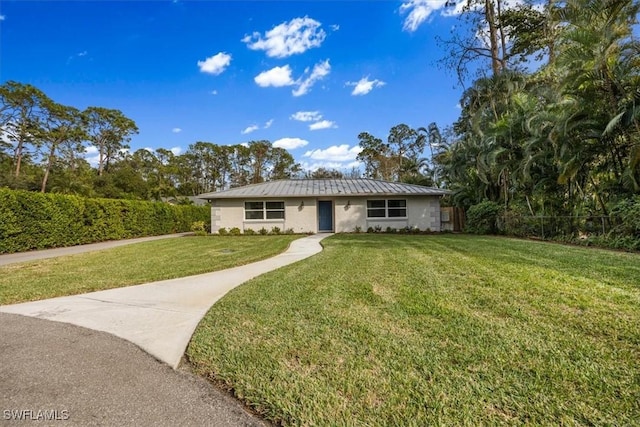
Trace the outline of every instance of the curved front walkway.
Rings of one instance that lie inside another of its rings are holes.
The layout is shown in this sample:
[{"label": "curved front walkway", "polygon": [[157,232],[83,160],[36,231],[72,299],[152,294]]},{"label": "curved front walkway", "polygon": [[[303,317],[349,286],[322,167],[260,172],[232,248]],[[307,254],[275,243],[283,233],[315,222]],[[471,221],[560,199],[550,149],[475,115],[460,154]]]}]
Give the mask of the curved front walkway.
[{"label": "curved front walkway", "polygon": [[177,368],[193,333],[199,322],[213,304],[233,288],[259,275],[306,258],[321,251],[320,241],[331,234],[318,234],[293,241],[287,251],[269,259],[230,269],[200,275],[78,295],[4,306],[0,306],[0,312],[17,314],[68,323],[112,334],[135,344],[153,356],[173,367]]}]

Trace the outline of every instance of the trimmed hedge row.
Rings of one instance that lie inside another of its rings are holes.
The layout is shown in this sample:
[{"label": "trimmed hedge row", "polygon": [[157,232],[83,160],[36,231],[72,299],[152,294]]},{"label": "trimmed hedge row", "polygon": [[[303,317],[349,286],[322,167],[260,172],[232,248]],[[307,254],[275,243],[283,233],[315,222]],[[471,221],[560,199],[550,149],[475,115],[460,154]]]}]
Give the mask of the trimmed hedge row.
[{"label": "trimmed hedge row", "polygon": [[9,253],[106,241],[190,231],[193,221],[210,221],[210,210],[208,206],[170,205],[165,203],[130,200],[100,199],[92,199],[60,194],[46,194],[0,188],[0,253]]}]

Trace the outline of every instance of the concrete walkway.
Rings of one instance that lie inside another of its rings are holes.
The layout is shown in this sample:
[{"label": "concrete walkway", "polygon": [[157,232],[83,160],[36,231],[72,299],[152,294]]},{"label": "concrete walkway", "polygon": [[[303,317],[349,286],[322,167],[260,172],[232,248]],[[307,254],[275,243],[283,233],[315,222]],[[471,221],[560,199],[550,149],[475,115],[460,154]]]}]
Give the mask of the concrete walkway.
[{"label": "concrete walkway", "polygon": [[318,234],[293,241],[287,251],[272,258],[235,268],[200,275],[78,295],[12,305],[0,306],[0,312],[17,314],[68,323],[110,333],[133,343],[156,358],[172,367],[177,368],[193,333],[199,322],[213,304],[233,288],[261,274],[306,258],[321,251],[320,241],[331,234]]},{"label": "concrete walkway", "polygon": [[44,259],[106,249],[137,243],[148,241],[186,236],[193,233],[180,233],[176,234],[164,235],[123,240],[109,241],[90,244],[67,247],[9,254],[0,255],[0,266],[16,263]]}]

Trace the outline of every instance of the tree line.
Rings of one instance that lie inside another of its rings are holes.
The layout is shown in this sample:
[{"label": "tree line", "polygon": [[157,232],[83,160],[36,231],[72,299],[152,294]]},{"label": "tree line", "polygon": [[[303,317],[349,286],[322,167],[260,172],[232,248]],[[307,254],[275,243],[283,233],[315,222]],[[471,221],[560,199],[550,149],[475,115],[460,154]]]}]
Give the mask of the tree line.
[{"label": "tree line", "polygon": [[[10,81],[0,85],[0,187],[70,194],[91,197],[155,200],[188,196],[277,179],[300,178],[358,178],[364,174],[358,167],[348,171],[326,168],[305,171],[286,149],[275,147],[267,139],[231,145],[222,145],[201,141],[190,144],[185,153],[177,154],[163,147],[155,150],[140,149],[130,153],[129,141],[138,131],[135,122],[120,111],[101,107],[88,107],[84,111],[57,103],[33,85]],[[428,160],[421,157],[426,145],[433,142],[433,128],[413,129],[403,123],[391,129],[386,142],[365,132],[357,136],[363,151],[357,157],[365,166],[364,175],[372,178],[432,185],[433,178]],[[87,160],[87,152],[90,148],[96,160],[93,166]]]},{"label": "tree line", "polygon": [[[118,110],[99,107],[88,107],[84,111],[55,102],[35,86],[12,81],[0,85],[0,187],[71,194],[93,197],[157,200],[170,197],[188,196],[270,180],[304,176],[311,177],[343,177],[343,172],[324,168],[314,171],[304,171],[287,150],[273,146],[271,142],[264,140],[228,145],[220,145],[208,142],[198,142],[191,144],[184,154],[177,154],[167,149],[129,151],[131,137],[139,132],[135,122]],[[95,165],[91,165],[86,158],[90,148],[96,159]]]},{"label": "tree line", "polygon": [[[8,81],[0,87],[0,186],[102,197],[158,200],[164,197],[192,195],[269,180],[296,177],[326,178],[365,177],[443,187],[453,191],[448,202],[466,209],[487,200],[506,210],[532,216],[606,216],[622,201],[636,197],[640,201],[640,45],[633,32],[640,6],[631,0],[549,0],[541,6],[528,1],[508,6],[506,0],[466,0],[461,18],[471,25],[468,35],[456,31],[449,40],[440,40],[448,53],[442,63],[455,71],[464,85],[473,76],[460,101],[461,112],[458,120],[441,134],[436,123],[414,129],[402,123],[390,129],[386,141],[365,131],[357,136],[362,167],[347,173],[330,169],[304,171],[287,151],[262,140],[229,146],[197,141],[179,156],[167,149],[128,151],[130,140],[138,131],[134,121],[118,111],[94,106],[82,111],[55,103],[34,86]],[[89,146],[96,151],[97,161],[95,168],[86,161],[85,152]]]},{"label": "tree line", "polygon": [[468,0],[463,18],[475,22],[473,38],[454,37],[444,43],[451,48],[445,61],[460,72],[461,82],[473,69],[480,73],[462,95],[460,117],[446,133],[444,144],[434,154],[435,168],[447,187],[453,191],[452,203],[466,208],[487,201],[524,215],[584,216],[609,214],[616,205],[634,196],[640,204],[640,69],[640,44],[633,34],[640,5],[630,0],[549,0],[540,8],[526,2],[508,10],[504,0]]}]

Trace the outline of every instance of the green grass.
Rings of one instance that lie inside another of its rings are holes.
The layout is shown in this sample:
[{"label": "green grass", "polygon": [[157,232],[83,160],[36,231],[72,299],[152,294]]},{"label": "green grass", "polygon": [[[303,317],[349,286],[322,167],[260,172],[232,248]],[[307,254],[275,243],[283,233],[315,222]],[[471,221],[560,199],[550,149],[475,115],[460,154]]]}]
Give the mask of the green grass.
[{"label": "green grass", "polygon": [[106,250],[30,262],[9,265],[0,267],[0,304],[8,304],[76,294],[198,274],[229,268],[257,261],[277,254],[285,250],[292,241],[300,236],[231,236],[227,237],[213,236],[192,236],[139,243]]},{"label": "green grass", "polygon": [[640,255],[513,239],[453,235],[429,236],[339,235],[324,240],[325,250],[317,256],[267,274],[233,290],[211,309],[196,331],[187,352],[195,371],[227,388],[269,420],[288,425],[598,425],[637,425],[640,419]]}]

